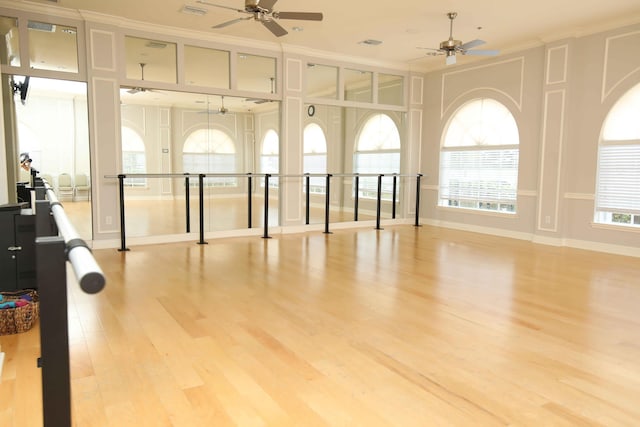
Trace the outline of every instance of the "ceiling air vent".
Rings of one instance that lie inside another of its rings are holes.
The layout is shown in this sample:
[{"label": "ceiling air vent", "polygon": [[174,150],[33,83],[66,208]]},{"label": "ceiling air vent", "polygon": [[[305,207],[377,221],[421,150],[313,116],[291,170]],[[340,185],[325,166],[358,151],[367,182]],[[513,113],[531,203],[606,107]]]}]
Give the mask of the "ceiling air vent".
[{"label": "ceiling air vent", "polygon": [[28,24],[28,28],[32,30],[52,33],[56,31],[56,26],[53,24],[41,22],[33,21],[29,21]]}]

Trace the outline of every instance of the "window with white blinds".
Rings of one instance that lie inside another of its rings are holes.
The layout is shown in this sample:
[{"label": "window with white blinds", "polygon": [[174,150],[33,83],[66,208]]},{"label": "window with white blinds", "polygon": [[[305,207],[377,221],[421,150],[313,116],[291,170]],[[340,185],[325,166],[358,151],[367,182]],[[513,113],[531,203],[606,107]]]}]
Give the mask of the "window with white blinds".
[{"label": "window with white blinds", "polygon": [[[354,157],[354,172],[362,174],[387,174],[400,173],[400,156],[401,142],[399,130],[392,118],[385,114],[376,114],[368,119],[363,126],[356,141]],[[359,197],[376,199],[378,183],[377,177],[360,177],[358,190]],[[385,177],[382,182],[381,195],[382,200],[391,200],[393,195],[393,181]],[[399,184],[396,188],[396,199],[400,193]]]},{"label": "window with white blinds", "polygon": [[640,119],[640,83],[622,96],[611,109],[604,123],[598,154],[598,165],[595,210],[595,222],[640,227]]},{"label": "window with white blinds", "polygon": [[[310,123],[304,128],[303,135],[304,156],[303,157],[303,172],[313,174],[327,174],[327,141],[323,130],[317,123]],[[309,177],[310,193],[326,194],[326,178],[322,177]],[[305,186],[304,191],[307,191]]]},{"label": "window with white blinds", "polygon": [[462,106],[453,116],[446,130],[440,157],[440,166],[439,205],[458,208],[490,210],[511,213],[516,212],[519,158],[519,134],[515,120],[509,110],[497,101],[487,98],[473,100]]},{"label": "window with white blinds", "polygon": [[[229,135],[222,131],[217,129],[201,129],[195,131],[188,136],[184,143],[182,159],[183,163],[183,171],[190,173],[213,173],[222,174],[227,173],[231,174],[236,173],[237,169],[236,162],[236,151],[235,144]],[[212,187],[234,187],[238,185],[238,181],[236,177],[207,177],[204,182],[205,186]],[[191,185],[197,185],[194,179]]]}]

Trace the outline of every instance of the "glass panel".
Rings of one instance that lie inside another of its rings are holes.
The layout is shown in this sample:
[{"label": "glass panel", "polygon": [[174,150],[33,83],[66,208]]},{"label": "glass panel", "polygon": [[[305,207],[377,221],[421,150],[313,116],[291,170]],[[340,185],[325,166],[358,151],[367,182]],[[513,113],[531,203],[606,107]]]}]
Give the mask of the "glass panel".
[{"label": "glass panel", "polygon": [[131,79],[170,83],[177,83],[176,58],[176,44],[162,41],[126,36],[125,39],[126,63],[126,78]]},{"label": "glass panel", "polygon": [[380,73],[378,76],[378,103],[381,104],[397,105],[399,106],[404,105],[404,101],[403,97],[404,93],[404,88],[403,83],[404,79],[402,76]]},{"label": "glass panel", "polygon": [[640,108],[640,84],[634,87],[622,96],[613,107],[608,115],[604,125],[602,139],[606,141],[617,140],[640,140],[640,120],[638,120],[638,112]]},{"label": "glass panel", "polygon": [[19,42],[18,26],[17,18],[5,17],[0,17],[0,36],[4,37],[5,43],[0,45],[0,64],[5,65],[9,65],[19,67],[20,65]]},{"label": "glass panel", "polygon": [[356,70],[344,69],[344,99],[348,101],[372,102],[372,72]]},{"label": "glass panel", "polygon": [[237,57],[237,89],[257,92],[270,93],[275,93],[276,62],[275,58],[239,53]]},{"label": "glass panel", "polygon": [[333,99],[337,99],[338,95],[338,68],[336,67],[310,63],[307,66],[306,78],[307,76],[306,89],[306,96],[311,97]]},{"label": "glass panel", "polygon": [[230,67],[229,69],[230,53],[226,51],[190,46],[185,46],[185,84],[229,89]]},{"label": "glass panel", "polygon": [[30,67],[34,69],[59,71],[63,72],[78,73],[78,67],[77,29],[74,27],[35,21],[29,21],[28,24]]}]

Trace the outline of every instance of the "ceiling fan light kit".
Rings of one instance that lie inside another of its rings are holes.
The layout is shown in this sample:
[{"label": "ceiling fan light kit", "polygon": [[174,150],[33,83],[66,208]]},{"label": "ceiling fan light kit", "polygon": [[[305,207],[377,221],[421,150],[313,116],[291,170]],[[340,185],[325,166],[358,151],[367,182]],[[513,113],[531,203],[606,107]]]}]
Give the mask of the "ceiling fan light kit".
[{"label": "ceiling fan light kit", "polygon": [[280,25],[277,20],[282,19],[316,21],[322,21],[323,17],[323,13],[307,12],[284,12],[274,11],[273,7],[278,0],[245,0],[245,4],[244,9],[238,9],[231,7],[208,2],[204,0],[197,0],[197,3],[231,10],[240,13],[246,14],[250,16],[238,18],[215,25],[211,28],[218,29],[229,26],[238,22],[252,19],[259,22],[275,36],[280,37],[288,34],[287,30]]},{"label": "ceiling fan light kit", "polygon": [[418,48],[421,49],[431,50],[426,54],[431,56],[442,55],[446,55],[445,61],[446,65],[451,65],[456,63],[456,54],[459,53],[463,55],[473,55],[494,56],[499,54],[499,50],[471,50],[476,47],[485,44],[485,41],[477,39],[464,43],[460,40],[453,39],[453,21],[457,16],[457,12],[450,12],[446,14],[450,22],[450,34],[448,39],[440,43],[438,49],[432,48]]}]

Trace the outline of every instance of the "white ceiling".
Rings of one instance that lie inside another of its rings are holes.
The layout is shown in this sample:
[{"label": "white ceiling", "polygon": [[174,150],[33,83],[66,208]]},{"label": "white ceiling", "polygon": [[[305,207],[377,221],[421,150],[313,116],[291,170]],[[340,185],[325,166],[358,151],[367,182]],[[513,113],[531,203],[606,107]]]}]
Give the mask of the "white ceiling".
[{"label": "white ceiling", "polygon": [[[221,29],[211,29],[213,25],[244,16],[232,10],[202,5],[193,0],[57,0],[58,6],[116,16],[132,20],[228,36],[253,39],[337,55],[362,57],[377,63],[407,64],[410,69],[423,70],[442,67],[445,58],[429,56],[417,47],[436,47],[449,36],[449,23],[446,13],[452,11],[459,12],[454,24],[454,37],[464,42],[478,38],[488,42],[481,49],[498,49],[504,53],[570,36],[579,36],[628,24],[640,22],[640,0],[539,0],[531,1],[507,0],[444,0],[438,1],[416,0],[381,1],[333,0],[316,1],[278,0],[273,9],[277,11],[322,12],[325,19],[321,22],[286,20],[278,21],[290,34],[277,38],[259,23],[252,20],[243,21]],[[240,9],[244,9],[244,0],[206,0],[225,6]],[[189,15],[179,12],[186,5],[205,9],[209,12],[204,16]],[[375,39],[384,42],[378,46],[370,46],[357,43],[366,39]],[[467,56],[459,59],[458,64],[479,58]],[[53,0],[35,0],[36,3],[51,4]],[[294,26],[304,27],[302,32],[291,31]]]}]

